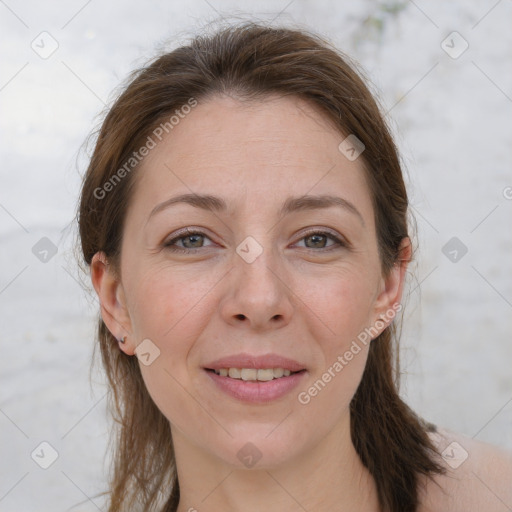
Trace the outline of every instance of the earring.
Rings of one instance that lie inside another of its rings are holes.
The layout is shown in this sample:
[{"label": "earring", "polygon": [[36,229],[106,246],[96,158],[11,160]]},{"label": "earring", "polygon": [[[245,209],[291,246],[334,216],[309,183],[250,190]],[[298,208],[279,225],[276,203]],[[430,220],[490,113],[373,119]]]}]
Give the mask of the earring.
[{"label": "earring", "polygon": [[121,337],[118,341],[122,344],[124,344],[126,339],[126,337],[122,336],[124,337]]}]

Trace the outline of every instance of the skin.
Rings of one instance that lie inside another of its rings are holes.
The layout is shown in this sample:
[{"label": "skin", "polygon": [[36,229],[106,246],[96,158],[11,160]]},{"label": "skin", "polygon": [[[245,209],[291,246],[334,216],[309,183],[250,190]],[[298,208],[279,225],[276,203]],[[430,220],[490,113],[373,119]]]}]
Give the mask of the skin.
[{"label": "skin", "polygon": [[[433,481],[422,479],[420,486],[420,493],[421,505],[419,512],[437,512],[441,510],[452,512],[482,511],[491,512],[510,512],[512,508],[512,453],[493,446],[445,429],[438,429],[438,433],[430,435],[439,453],[454,454],[462,462],[458,467],[453,461],[451,466],[446,459],[440,459],[446,470],[446,474],[435,477]],[[454,449],[456,442],[458,446]]]},{"label": "skin", "polygon": [[[392,321],[389,311],[400,302],[410,250],[408,239],[403,241],[400,261],[384,276],[378,254],[372,204],[361,159],[350,162],[337,148],[344,137],[313,107],[299,98],[268,98],[263,102],[249,103],[226,97],[214,97],[194,108],[148,156],[137,173],[137,182],[125,223],[119,272],[112,271],[103,253],[96,254],[91,266],[91,279],[100,299],[103,319],[114,336],[127,339],[119,348],[132,357],[142,340],[148,339],[161,353],[149,366],[139,364],[150,395],[171,424],[181,491],[179,512],[190,510],[292,510],[378,510],[375,484],[356,453],[350,438],[349,405],[364,370],[369,345],[360,344],[361,350],[306,406],[298,401],[297,392],[306,390],[348,349],[360,333],[382,319],[381,331]],[[300,361],[308,371],[298,389],[268,404],[245,404],[219,391],[202,368],[215,359],[242,352],[257,355],[275,353]],[[359,213],[337,206],[278,214],[286,198],[306,195],[334,195],[350,202]],[[217,195],[227,203],[226,211],[209,211],[181,202],[150,215],[155,206],[179,194]],[[249,236],[256,240],[263,252],[249,264],[235,250]],[[261,455],[261,459],[249,470],[236,455],[249,442]],[[190,237],[177,231],[187,227],[201,230],[206,237]],[[184,244],[197,249],[186,252],[173,251],[171,247],[187,251]],[[311,231],[329,233],[311,238]],[[433,495],[426,483],[425,497]],[[331,234],[344,242],[338,244]]]}]

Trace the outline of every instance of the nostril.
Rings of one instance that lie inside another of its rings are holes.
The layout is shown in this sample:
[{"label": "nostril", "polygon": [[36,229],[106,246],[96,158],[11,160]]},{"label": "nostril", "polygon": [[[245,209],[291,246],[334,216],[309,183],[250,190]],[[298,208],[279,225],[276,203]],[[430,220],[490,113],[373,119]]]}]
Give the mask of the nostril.
[{"label": "nostril", "polygon": [[236,318],[240,320],[244,320],[246,318],[245,315],[241,314],[239,314],[235,315]]}]

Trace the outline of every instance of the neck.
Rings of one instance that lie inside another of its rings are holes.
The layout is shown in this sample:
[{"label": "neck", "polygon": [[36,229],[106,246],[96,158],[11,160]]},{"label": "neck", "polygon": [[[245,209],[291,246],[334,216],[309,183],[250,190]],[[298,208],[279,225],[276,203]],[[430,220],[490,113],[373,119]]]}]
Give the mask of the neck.
[{"label": "neck", "polygon": [[233,510],[276,512],[284,510],[295,512],[313,511],[320,512],[336,510],[375,512],[379,511],[375,482],[360,460],[350,438],[350,425],[348,414],[346,419],[332,431],[317,445],[310,448],[293,459],[276,466],[259,469],[242,469],[236,468],[194,446],[178,431],[171,427],[173,436],[180,487],[180,500],[178,512]]}]

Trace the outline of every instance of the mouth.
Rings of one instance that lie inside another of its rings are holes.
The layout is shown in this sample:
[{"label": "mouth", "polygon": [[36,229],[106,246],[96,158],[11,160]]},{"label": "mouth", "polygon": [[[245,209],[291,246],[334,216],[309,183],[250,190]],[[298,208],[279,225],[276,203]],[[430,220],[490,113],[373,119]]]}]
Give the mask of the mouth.
[{"label": "mouth", "polygon": [[296,361],[276,355],[254,356],[240,354],[240,355],[224,358],[203,367],[210,380],[214,385],[216,390],[235,399],[248,403],[268,403],[286,396],[297,386],[307,373],[307,369],[301,364]]}]

